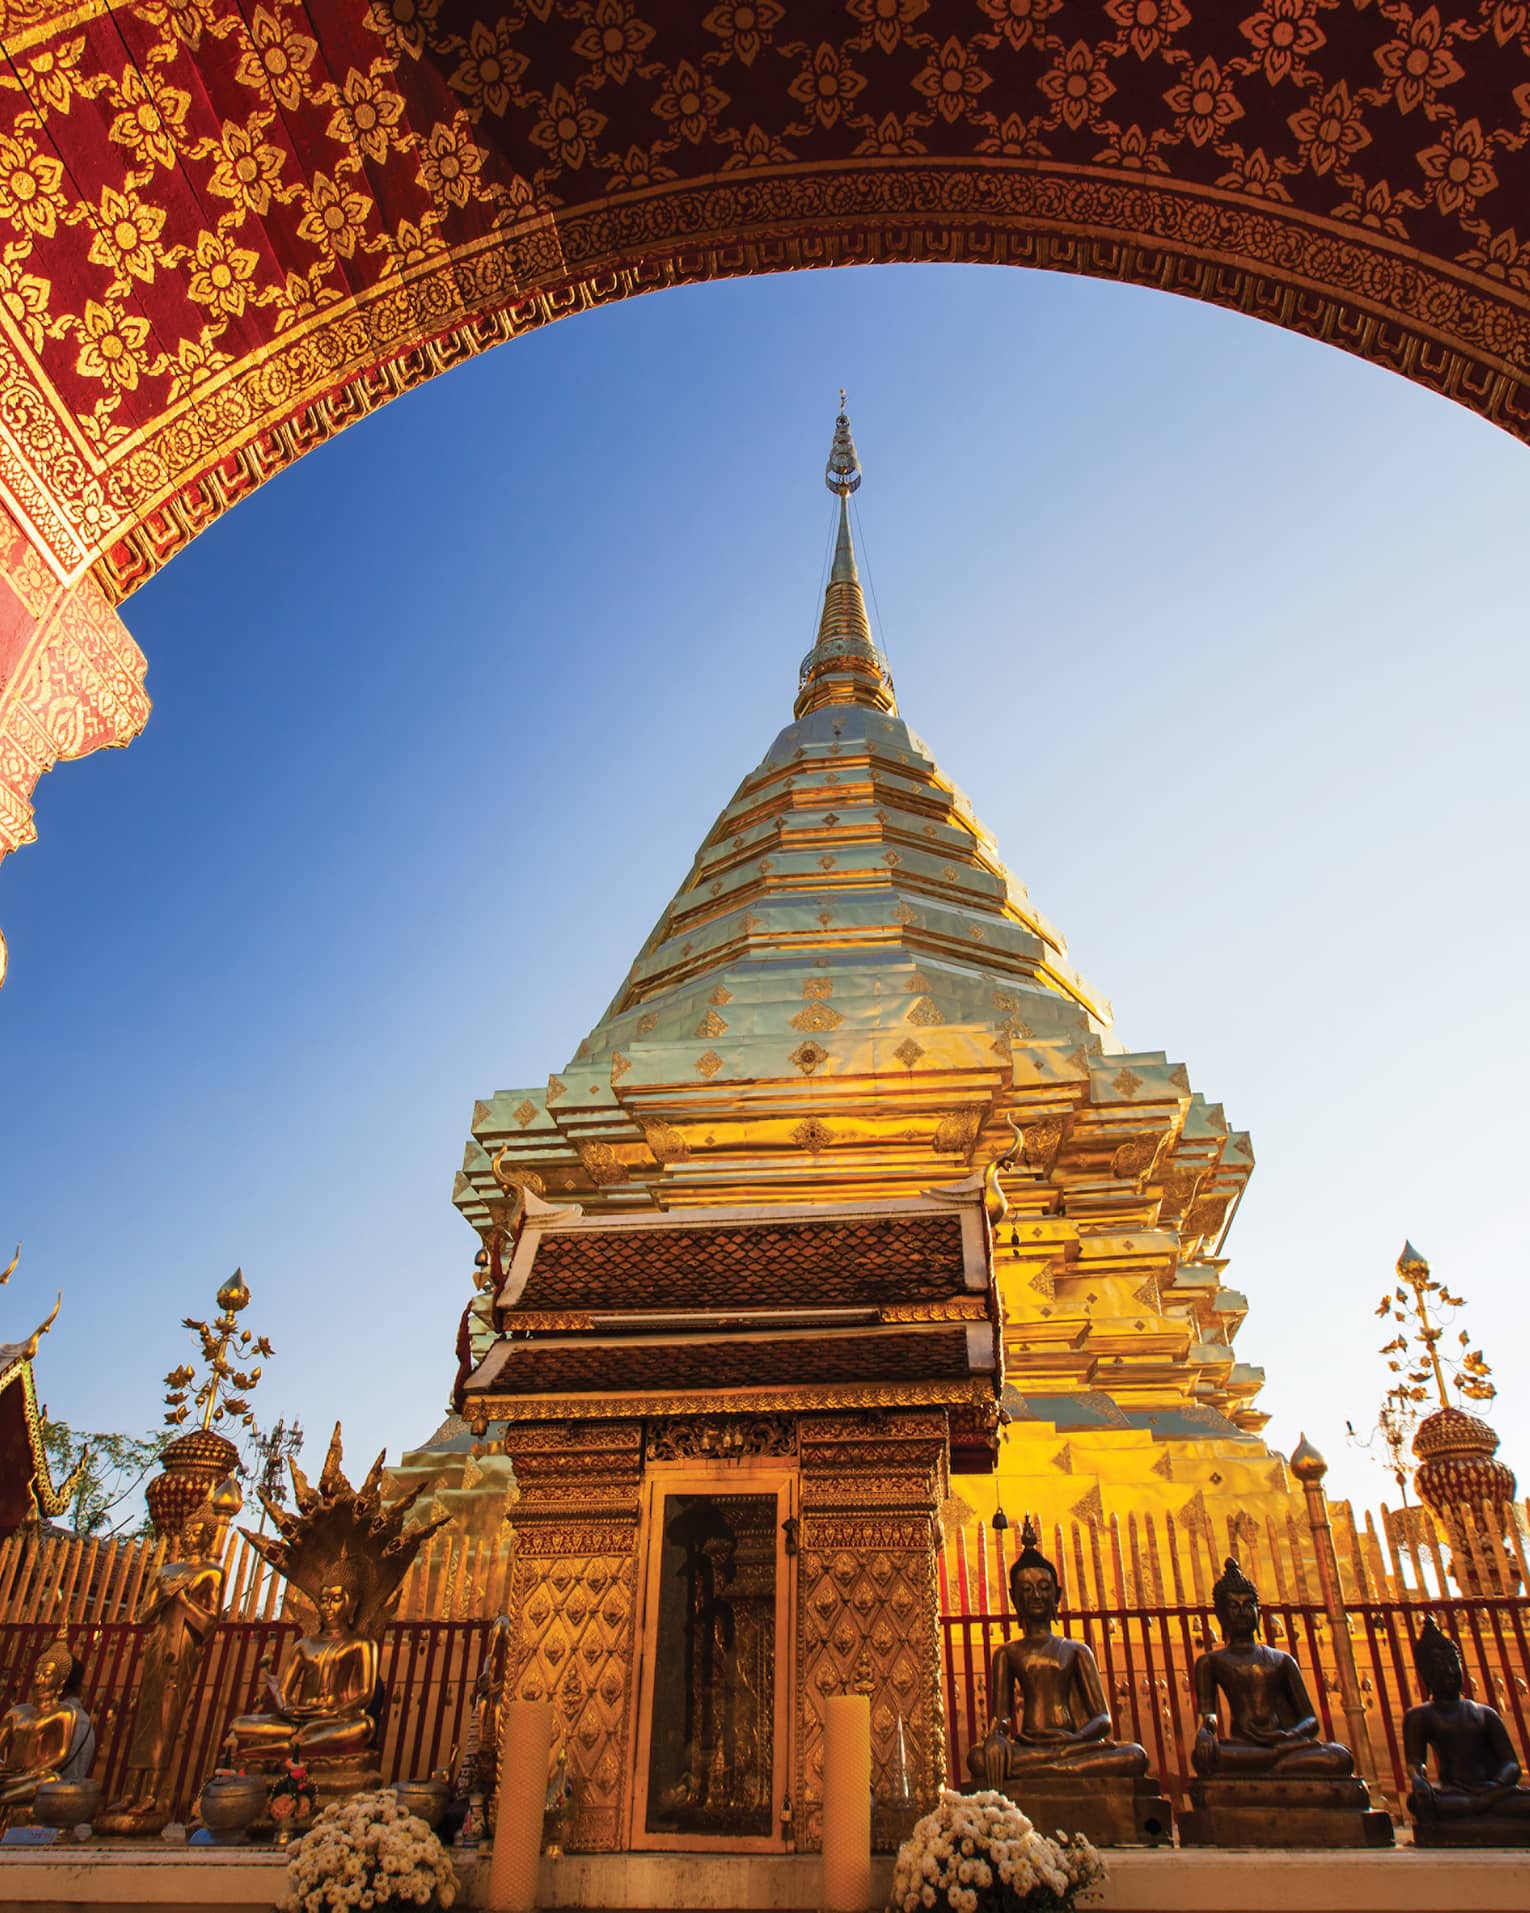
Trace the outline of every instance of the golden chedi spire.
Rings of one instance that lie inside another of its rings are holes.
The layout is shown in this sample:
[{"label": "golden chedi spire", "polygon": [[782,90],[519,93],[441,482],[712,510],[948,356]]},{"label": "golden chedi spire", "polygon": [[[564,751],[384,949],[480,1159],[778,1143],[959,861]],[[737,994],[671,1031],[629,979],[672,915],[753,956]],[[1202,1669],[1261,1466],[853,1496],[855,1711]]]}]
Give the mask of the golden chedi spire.
[{"label": "golden chedi spire", "polygon": [[872,635],[859,576],[849,515],[849,498],[862,484],[862,474],[841,390],[841,404],[825,474],[826,487],[839,498],[835,548],[815,645],[800,667],[799,690],[794,709],[797,719],[830,704],[860,704],[896,715],[897,706],[887,662]]},{"label": "golden chedi spire", "polygon": [[[863,474],[842,404],[825,475],[839,521],[817,638],[802,667],[794,713],[726,801],[602,1016],[544,1084],[501,1090],[478,1104],[453,1196],[494,1260],[515,1226],[514,1190],[642,1228],[646,1216],[747,1207],[900,1200],[982,1176],[994,1206],[993,1252],[1005,1308],[1009,1498],[1047,1519],[1155,1506],[1214,1525],[1268,1497],[1284,1520],[1285,1466],[1259,1441],[1261,1373],[1233,1349],[1249,1301],[1225,1283],[1225,1234],[1254,1161],[1250,1142],[1164,1051],[1128,1048],[1112,1035],[1109,1004],[1070,966],[1063,937],[1033,903],[974,809],[899,710],[863,597],[848,506]],[[1085,709],[1052,714],[1102,749],[1114,719]],[[467,1323],[468,1360],[482,1361],[496,1333],[488,1320]],[[992,1485],[961,1489],[975,1511],[993,1507]],[[611,1265],[612,1294],[626,1291],[626,1265]]]}]

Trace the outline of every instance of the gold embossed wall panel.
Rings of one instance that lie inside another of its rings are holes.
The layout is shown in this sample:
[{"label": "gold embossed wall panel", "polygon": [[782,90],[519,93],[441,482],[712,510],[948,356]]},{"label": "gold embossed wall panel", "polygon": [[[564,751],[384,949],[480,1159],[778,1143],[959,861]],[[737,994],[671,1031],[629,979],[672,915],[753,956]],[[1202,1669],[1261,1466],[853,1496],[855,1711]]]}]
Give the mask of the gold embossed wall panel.
[{"label": "gold embossed wall panel", "polygon": [[639,1442],[637,1424],[608,1424],[588,1434],[573,1426],[511,1430],[507,1443],[523,1493],[516,1514],[516,1558],[511,1611],[520,1621],[519,1660],[512,1688],[518,1698],[554,1700],[554,1739],[566,1745],[574,1797],[565,1843],[573,1850],[608,1851],[619,1847],[632,1759],[630,1714],[637,1590]]},{"label": "gold embossed wall panel", "polygon": [[797,1845],[814,1851],[821,1845],[824,1724],[827,1698],[846,1692],[864,1692],[870,1699],[873,1785],[879,1801],[888,1801],[896,1786],[898,1725],[903,1724],[909,1784],[916,1805],[932,1804],[945,1772],[944,1718],[941,1704],[937,1569],[940,1500],[945,1486],[946,1433],[943,1417],[890,1415],[804,1422],[802,1432],[802,1523],[798,1564],[798,1738],[795,1780]]}]

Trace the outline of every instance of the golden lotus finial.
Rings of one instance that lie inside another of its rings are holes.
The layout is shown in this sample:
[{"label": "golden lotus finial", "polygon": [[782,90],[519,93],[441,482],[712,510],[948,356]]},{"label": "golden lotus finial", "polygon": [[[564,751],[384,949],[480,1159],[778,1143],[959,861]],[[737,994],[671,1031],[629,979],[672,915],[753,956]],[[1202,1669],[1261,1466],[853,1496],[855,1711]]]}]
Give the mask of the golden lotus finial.
[{"label": "golden lotus finial", "polygon": [[1375,1313],[1398,1331],[1379,1352],[1386,1358],[1389,1371],[1398,1378],[1387,1399],[1396,1401],[1403,1416],[1420,1414],[1432,1380],[1441,1408],[1451,1407],[1449,1388],[1475,1401],[1486,1402],[1495,1398],[1497,1390],[1491,1379],[1492,1371],[1480,1348],[1471,1349],[1468,1331],[1458,1330],[1456,1352],[1440,1349],[1445,1333],[1466,1301],[1432,1276],[1429,1262],[1406,1240],[1396,1263],[1397,1284],[1381,1298]]},{"label": "golden lotus finial", "polygon": [[225,1521],[230,1520],[242,1511],[244,1499],[242,1489],[236,1477],[230,1475],[216,1486],[209,1497],[212,1508],[216,1516]]},{"label": "golden lotus finial", "polygon": [[1293,1475],[1304,1484],[1321,1482],[1327,1471],[1327,1462],[1320,1452],[1302,1432],[1298,1444],[1291,1456],[1289,1466]]},{"label": "golden lotus finial", "polygon": [[232,1366],[253,1356],[267,1358],[275,1352],[266,1338],[238,1328],[236,1314],[248,1305],[251,1295],[240,1267],[219,1289],[216,1297],[221,1313],[210,1323],[192,1317],[183,1318],[183,1325],[196,1339],[207,1374],[198,1386],[195,1366],[182,1363],[165,1375],[165,1424],[182,1424],[196,1411],[203,1429],[230,1418],[253,1430],[254,1414],[247,1397],[260,1381],[263,1366],[258,1362],[245,1371]]}]

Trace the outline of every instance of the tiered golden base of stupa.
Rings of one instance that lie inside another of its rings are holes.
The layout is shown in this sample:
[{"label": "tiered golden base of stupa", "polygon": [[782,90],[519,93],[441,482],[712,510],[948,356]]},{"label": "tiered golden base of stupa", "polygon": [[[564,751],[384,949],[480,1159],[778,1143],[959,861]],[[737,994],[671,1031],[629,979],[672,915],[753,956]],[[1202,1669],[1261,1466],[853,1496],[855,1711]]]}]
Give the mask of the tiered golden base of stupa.
[{"label": "tiered golden base of stupa", "polygon": [[513,1468],[497,1429],[490,1429],[484,1438],[475,1437],[460,1416],[450,1416],[421,1449],[405,1451],[399,1463],[385,1472],[389,1500],[429,1483],[435,1512],[448,1517],[452,1533],[488,1541],[497,1541],[519,1495]]},{"label": "tiered golden base of stupa", "polygon": [[[1068,965],[1062,937],[1036,911],[963,796],[899,715],[888,670],[865,617],[845,503],[859,476],[843,419],[829,476],[841,499],[839,536],[817,643],[801,667],[795,716],[719,817],[604,1017],[546,1086],[505,1091],[478,1105],[454,1200],[501,1261],[522,1189],[608,1217],[724,1206],[881,1201],[960,1181],[998,1160],[1009,1210],[996,1235],[1012,1425],[1000,1473],[1016,1504],[1041,1511],[1181,1509],[1193,1499],[1285,1517],[1285,1471],[1259,1438],[1261,1373],[1233,1355],[1247,1300],[1223,1284],[1223,1237],[1253,1163],[1250,1143],[1161,1051],[1124,1051],[1109,1034],[1110,1008]],[[490,1330],[486,1297],[479,1297],[477,1335]],[[991,1482],[966,1497],[987,1513]]]}]

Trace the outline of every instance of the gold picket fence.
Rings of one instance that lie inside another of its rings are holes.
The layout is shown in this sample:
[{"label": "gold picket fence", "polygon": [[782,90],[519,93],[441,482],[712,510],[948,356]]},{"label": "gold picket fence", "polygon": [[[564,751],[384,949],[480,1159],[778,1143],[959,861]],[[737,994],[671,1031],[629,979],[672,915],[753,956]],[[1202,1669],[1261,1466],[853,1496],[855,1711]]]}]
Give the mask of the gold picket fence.
[{"label": "gold picket fence", "polygon": [[[51,1624],[56,1629],[133,1622],[168,1552],[165,1540],[106,1540],[22,1531],[0,1544],[0,1623]],[[415,1560],[401,1587],[396,1618],[444,1620],[490,1618],[504,1609],[514,1548],[507,1532],[503,1542],[440,1538]],[[230,1620],[273,1622],[286,1612],[285,1582],[239,1534],[229,1541],[225,1577],[225,1616]]]},{"label": "gold picket fence", "polygon": [[[1415,1508],[1356,1519],[1346,1503],[1326,1508],[1332,1532],[1332,1590],[1325,1591],[1319,1563],[1325,1540],[1305,1517],[1259,1525],[1245,1515],[1219,1539],[1204,1521],[1188,1528],[1166,1515],[1056,1525],[1042,1543],[1064,1579],[1061,1626],[1088,1641],[1098,1662],[1120,1736],[1143,1744],[1170,1798],[1187,1804],[1196,1716],[1192,1682],[1194,1659],[1218,1639],[1210,1592],[1230,1552],[1260,1589],[1267,1637],[1293,1654],[1303,1669],[1325,1737],[1352,1745],[1359,1769],[1398,1814],[1408,1788],[1401,1738],[1402,1716],[1420,1695],[1413,1670],[1413,1644],[1427,1614],[1459,1642],[1471,1694],[1498,1707],[1522,1756],[1530,1752],[1530,1566],[1526,1557],[1530,1507],[1514,1509],[1506,1546],[1492,1544],[1506,1524],[1462,1510],[1456,1556],[1463,1582],[1453,1586],[1451,1554],[1427,1514]],[[987,1732],[986,1673],[996,1650],[1018,1625],[1009,1600],[1008,1574],[1021,1546],[1018,1530],[979,1526],[950,1536],[940,1566],[948,1763],[953,1782],[966,1774],[966,1754]]]},{"label": "gold picket fence", "polygon": [[[1407,1787],[1401,1740],[1401,1717],[1417,1697],[1411,1651],[1426,1614],[1460,1643],[1471,1693],[1497,1706],[1521,1755],[1530,1754],[1530,1503],[1508,1524],[1463,1510],[1453,1551],[1418,1508],[1363,1516],[1316,1496],[1307,1513],[1257,1525],[1245,1514],[1223,1535],[1154,1515],[1056,1525],[1044,1542],[1064,1581],[1063,1626],[1092,1645],[1121,1735],[1145,1746],[1170,1798],[1187,1800],[1195,1724],[1193,1660],[1217,1638],[1210,1590],[1232,1552],[1261,1591],[1267,1634],[1301,1663],[1326,1737],[1347,1743],[1380,1796],[1399,1814]],[[84,1697],[98,1730],[97,1770],[109,1794],[122,1775],[145,1632],[134,1620],[165,1552],[163,1543],[89,1541],[31,1533],[0,1544],[0,1710],[24,1694],[29,1669],[45,1643],[63,1631],[85,1663]],[[513,1541],[439,1541],[413,1565],[382,1644],[385,1779],[417,1777],[449,1765],[466,1737],[472,1689],[490,1620],[509,1608]],[[200,1670],[177,1770],[177,1808],[184,1813],[212,1768],[232,1717],[259,1705],[265,1677],[300,1629],[279,1579],[238,1536],[229,1547],[226,1614]],[[950,1778],[964,1775],[966,1753],[986,1732],[986,1674],[994,1652],[1016,1625],[1006,1581],[1021,1544],[1018,1529],[975,1526],[951,1533],[939,1562],[944,1689]]]}]

